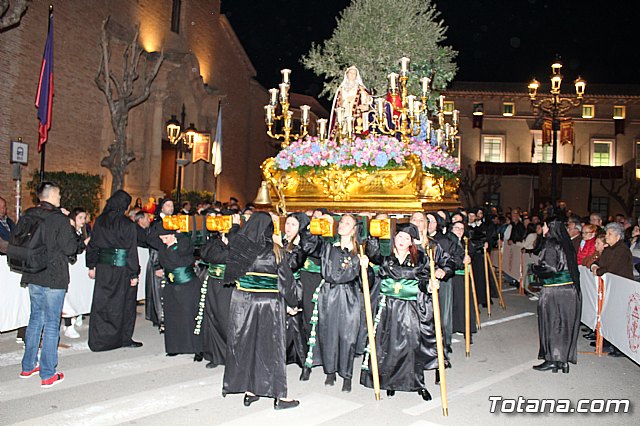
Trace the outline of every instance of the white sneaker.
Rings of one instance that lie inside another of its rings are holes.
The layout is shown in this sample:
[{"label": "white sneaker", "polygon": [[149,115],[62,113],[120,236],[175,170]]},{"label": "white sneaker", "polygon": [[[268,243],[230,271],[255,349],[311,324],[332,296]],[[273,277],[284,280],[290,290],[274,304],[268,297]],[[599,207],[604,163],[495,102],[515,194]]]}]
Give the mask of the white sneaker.
[{"label": "white sneaker", "polygon": [[83,322],[83,317],[84,316],[80,315],[73,319],[72,320],[72,324],[79,327],[82,326]]},{"label": "white sneaker", "polygon": [[67,337],[74,339],[80,338],[80,334],[75,329],[73,325],[69,326],[64,328],[64,335]]}]

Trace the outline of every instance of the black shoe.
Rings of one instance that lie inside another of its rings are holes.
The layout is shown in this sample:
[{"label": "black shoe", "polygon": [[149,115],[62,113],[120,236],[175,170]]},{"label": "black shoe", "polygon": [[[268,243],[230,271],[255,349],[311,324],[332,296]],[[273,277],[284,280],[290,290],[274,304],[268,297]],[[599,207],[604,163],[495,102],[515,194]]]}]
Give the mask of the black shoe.
[{"label": "black shoe", "polygon": [[206,366],[207,369],[212,369],[217,367],[219,365],[217,364],[216,364],[212,361],[211,361],[207,363]]},{"label": "black shoe", "polygon": [[348,393],[351,392],[352,388],[352,383],[351,379],[343,379],[343,385],[341,390],[344,392]]},{"label": "black shoe", "polygon": [[334,386],[336,379],[336,373],[326,374],[325,385],[330,386]]},{"label": "black shoe", "polygon": [[551,370],[555,373],[557,373],[558,369],[558,365],[556,362],[548,361],[545,360],[543,363],[532,367],[534,370],[541,371],[546,371]]},{"label": "black shoe", "polygon": [[431,394],[430,394],[426,388],[423,388],[419,390],[418,393],[422,398],[423,400],[428,401],[432,400]]},{"label": "black shoe", "polygon": [[276,399],[274,402],[274,408],[275,410],[279,410],[297,407],[298,406],[300,402],[298,400],[294,400],[288,401],[280,399]]},{"label": "black shoe", "polygon": [[453,353],[453,351],[451,345],[449,344],[450,345],[446,345],[446,348],[449,353]]},{"label": "black shoe", "polygon": [[439,385],[440,381],[440,373],[438,369],[436,369],[435,372],[435,384],[438,385]]},{"label": "black shoe", "polygon": [[194,362],[202,362],[204,358],[202,353],[196,353],[194,356]]},{"label": "black shoe", "polygon": [[387,390],[386,393],[388,397],[393,397],[395,394],[395,390]]},{"label": "black shoe", "polygon": [[261,398],[259,397],[260,396],[254,395],[245,394],[243,402],[244,406],[248,407],[253,403],[259,400]]},{"label": "black shoe", "polygon": [[143,342],[131,341],[132,342],[124,347],[128,347],[135,348],[141,347],[143,346]]},{"label": "black shoe", "polygon": [[568,374],[570,370],[568,362],[558,362],[558,366],[562,371],[564,374]]},{"label": "black shoe", "polygon": [[299,380],[302,381],[307,381],[310,379],[311,369],[311,368],[304,366],[306,367],[303,367]]},{"label": "black shoe", "polygon": [[591,332],[584,334],[583,337],[588,340],[594,341],[596,338],[596,334],[594,332]]},{"label": "black shoe", "polygon": [[178,353],[166,353],[166,356],[169,357],[174,357],[178,355]]},{"label": "black shoe", "polygon": [[613,348],[609,351],[608,356],[615,357],[621,357],[625,356],[624,353],[623,353],[616,348],[615,347],[611,347]]}]

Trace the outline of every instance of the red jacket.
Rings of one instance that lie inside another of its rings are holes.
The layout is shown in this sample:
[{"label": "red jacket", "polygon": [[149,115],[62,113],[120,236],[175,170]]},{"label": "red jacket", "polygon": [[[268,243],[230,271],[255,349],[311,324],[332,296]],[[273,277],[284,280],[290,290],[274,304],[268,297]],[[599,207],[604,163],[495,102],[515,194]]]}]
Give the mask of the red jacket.
[{"label": "red jacket", "polygon": [[583,246],[579,248],[577,255],[577,261],[578,265],[581,265],[584,259],[592,255],[595,251],[595,243],[596,239],[595,237],[588,240],[583,240],[584,244]]}]

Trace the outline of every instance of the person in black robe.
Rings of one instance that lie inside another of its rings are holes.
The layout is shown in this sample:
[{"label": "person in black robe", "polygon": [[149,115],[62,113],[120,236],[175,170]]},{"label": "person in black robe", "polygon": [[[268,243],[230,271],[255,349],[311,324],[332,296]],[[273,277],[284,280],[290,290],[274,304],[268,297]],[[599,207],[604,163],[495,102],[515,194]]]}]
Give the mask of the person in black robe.
[{"label": "person in black robe", "polygon": [[[341,217],[338,227],[339,242],[333,244],[318,236],[311,235],[308,231],[301,233],[302,245],[306,253],[318,256],[321,260],[321,268],[322,280],[314,295],[315,306],[312,315],[312,328],[309,341],[309,351],[304,365],[308,368],[322,365],[326,377],[325,384],[331,386],[335,385],[336,373],[343,378],[342,392],[350,392],[353,373],[353,365],[356,354],[359,335],[361,334],[363,302],[360,277],[360,261],[357,249],[358,223],[354,216],[346,214]],[[333,217],[326,215],[325,219],[333,221]]]},{"label": "person in black robe", "polygon": [[149,259],[146,268],[145,309],[145,318],[150,321],[159,329],[160,333],[164,332],[164,317],[162,299],[162,278],[161,274],[156,272],[163,270],[158,260],[158,251],[164,246],[160,240],[159,235],[163,228],[163,217],[172,215],[174,210],[174,205],[172,199],[166,198],[157,205],[152,223],[147,234],[146,242],[149,247]]},{"label": "person in black robe", "polygon": [[469,212],[469,232],[470,240],[469,251],[472,261],[472,266],[476,289],[478,304],[488,308],[488,303],[493,303],[490,297],[498,297],[497,284],[493,278],[491,271],[488,271],[490,286],[490,295],[487,295],[486,286],[485,259],[485,248],[489,254],[492,247],[496,246],[497,234],[493,225],[485,219],[482,209],[475,209],[475,213],[472,211]]},{"label": "person in black robe", "polygon": [[289,264],[294,274],[297,303],[296,307],[288,309],[286,328],[287,364],[296,364],[302,368],[304,373],[304,364],[308,349],[308,338],[305,332],[304,316],[302,312],[303,308],[303,289],[301,281],[301,270],[304,266],[306,261],[306,256],[299,244],[300,240],[299,233],[300,229],[306,229],[310,222],[309,218],[305,213],[300,212],[289,214],[285,222],[283,243]]},{"label": "person in black robe", "polygon": [[[431,299],[429,260],[425,252],[416,245],[415,241],[419,241],[419,230],[414,224],[399,224],[394,239],[393,253],[389,256],[381,256],[378,239],[368,239],[366,253],[371,262],[380,266],[378,274],[376,302],[374,306],[375,317],[374,322],[379,375],[381,388],[386,390],[388,396],[393,396],[395,391],[416,392],[426,401],[431,400],[431,396],[425,386],[424,371],[438,369],[438,360],[432,298]],[[372,389],[373,381],[369,357],[365,355],[360,382],[365,386]],[[447,256],[444,252],[436,249],[434,257]]]},{"label": "person in black robe", "polygon": [[[464,242],[463,237],[465,236],[466,228],[463,222],[455,222],[450,225],[450,237],[456,242],[457,250],[453,251],[452,259],[455,265],[455,273],[452,280],[453,297],[452,310],[452,333],[465,333],[465,308],[465,294],[464,271],[465,264],[471,263],[471,258],[467,255],[465,256]],[[475,310],[473,307],[472,292],[471,288],[469,290],[469,297],[470,333],[477,333]],[[471,286],[471,280],[469,277],[469,285]]]},{"label": "person in black robe", "polygon": [[224,282],[237,282],[231,299],[222,394],[244,393],[244,405],[249,406],[261,397],[274,398],[274,409],[296,408],[300,401],[287,398],[286,361],[286,323],[287,307],[293,308],[297,306],[294,278],[283,248],[273,243],[274,226],[271,216],[264,212],[255,212],[229,243],[229,249],[210,258],[217,263],[226,263]]},{"label": "person in black robe", "polygon": [[[204,305],[204,312],[201,319],[202,323],[201,330],[204,358],[208,361],[206,368],[214,368],[219,365],[224,365],[227,346],[226,342],[227,336],[229,312],[231,299],[235,283],[225,283],[224,276],[226,265],[216,261],[224,251],[228,251],[228,236],[216,231],[210,237],[201,250],[201,259],[205,264],[200,277],[206,290]],[[238,232],[240,223],[240,215],[234,215],[233,219],[234,223],[228,234],[232,235]],[[233,212],[223,210],[222,214],[227,215]],[[226,255],[221,256],[226,259]]]},{"label": "person in black robe", "polygon": [[164,246],[158,251],[159,262],[163,269],[165,283],[162,288],[162,292],[164,319],[164,330],[165,350],[168,356],[173,356],[179,354],[195,354],[194,361],[202,361],[202,344],[200,336],[196,332],[196,319],[200,294],[201,282],[194,269],[193,245],[190,236],[162,228],[157,233]]},{"label": "person in black robe", "polygon": [[539,371],[551,370],[555,373],[560,369],[565,373],[569,373],[569,363],[577,363],[577,341],[580,328],[581,306],[579,273],[576,254],[563,222],[551,219],[546,219],[543,226],[544,244],[538,264],[532,264],[532,272],[539,277],[543,285],[539,295],[538,306],[538,324],[540,344],[538,358],[545,361],[541,364],[537,365],[532,368]]},{"label": "person in black robe", "polygon": [[95,278],[95,282],[89,327],[88,346],[93,351],[104,351],[124,347],[139,347],[143,344],[132,339],[135,325],[138,276],[140,271],[137,249],[136,225],[124,215],[131,201],[131,195],[119,189],[109,199],[102,214],[95,221],[93,232],[86,251],[86,264],[91,278]]}]

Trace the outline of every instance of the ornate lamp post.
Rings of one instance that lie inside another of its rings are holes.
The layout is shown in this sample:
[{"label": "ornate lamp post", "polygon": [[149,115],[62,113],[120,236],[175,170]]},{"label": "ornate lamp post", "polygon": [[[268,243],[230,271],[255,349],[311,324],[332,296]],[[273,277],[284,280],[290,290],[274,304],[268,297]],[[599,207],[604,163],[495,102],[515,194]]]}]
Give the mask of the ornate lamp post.
[{"label": "ornate lamp post", "polygon": [[185,125],[185,106],[182,104],[181,121],[179,122],[174,114],[166,123],[167,137],[172,145],[177,145],[178,157],[176,161],[178,166],[177,177],[176,201],[178,209],[180,208],[181,200],[181,192],[183,168],[185,166],[189,163],[189,159],[184,157],[185,149],[185,144],[188,149],[192,149],[195,137],[198,132],[193,123],[190,123],[189,127],[183,132],[181,132]]},{"label": "ornate lamp post", "polygon": [[551,180],[551,202],[554,208],[557,200],[557,150],[558,138],[557,133],[560,128],[560,118],[564,116],[569,110],[580,106],[583,100],[586,85],[586,81],[579,77],[574,82],[576,94],[575,98],[561,97],[560,88],[563,78],[561,73],[562,63],[557,59],[551,66],[552,70],[550,95],[541,99],[537,99],[537,91],[541,84],[535,78],[529,83],[528,88],[531,103],[533,107],[534,114],[538,113],[552,119],[552,157]]}]

